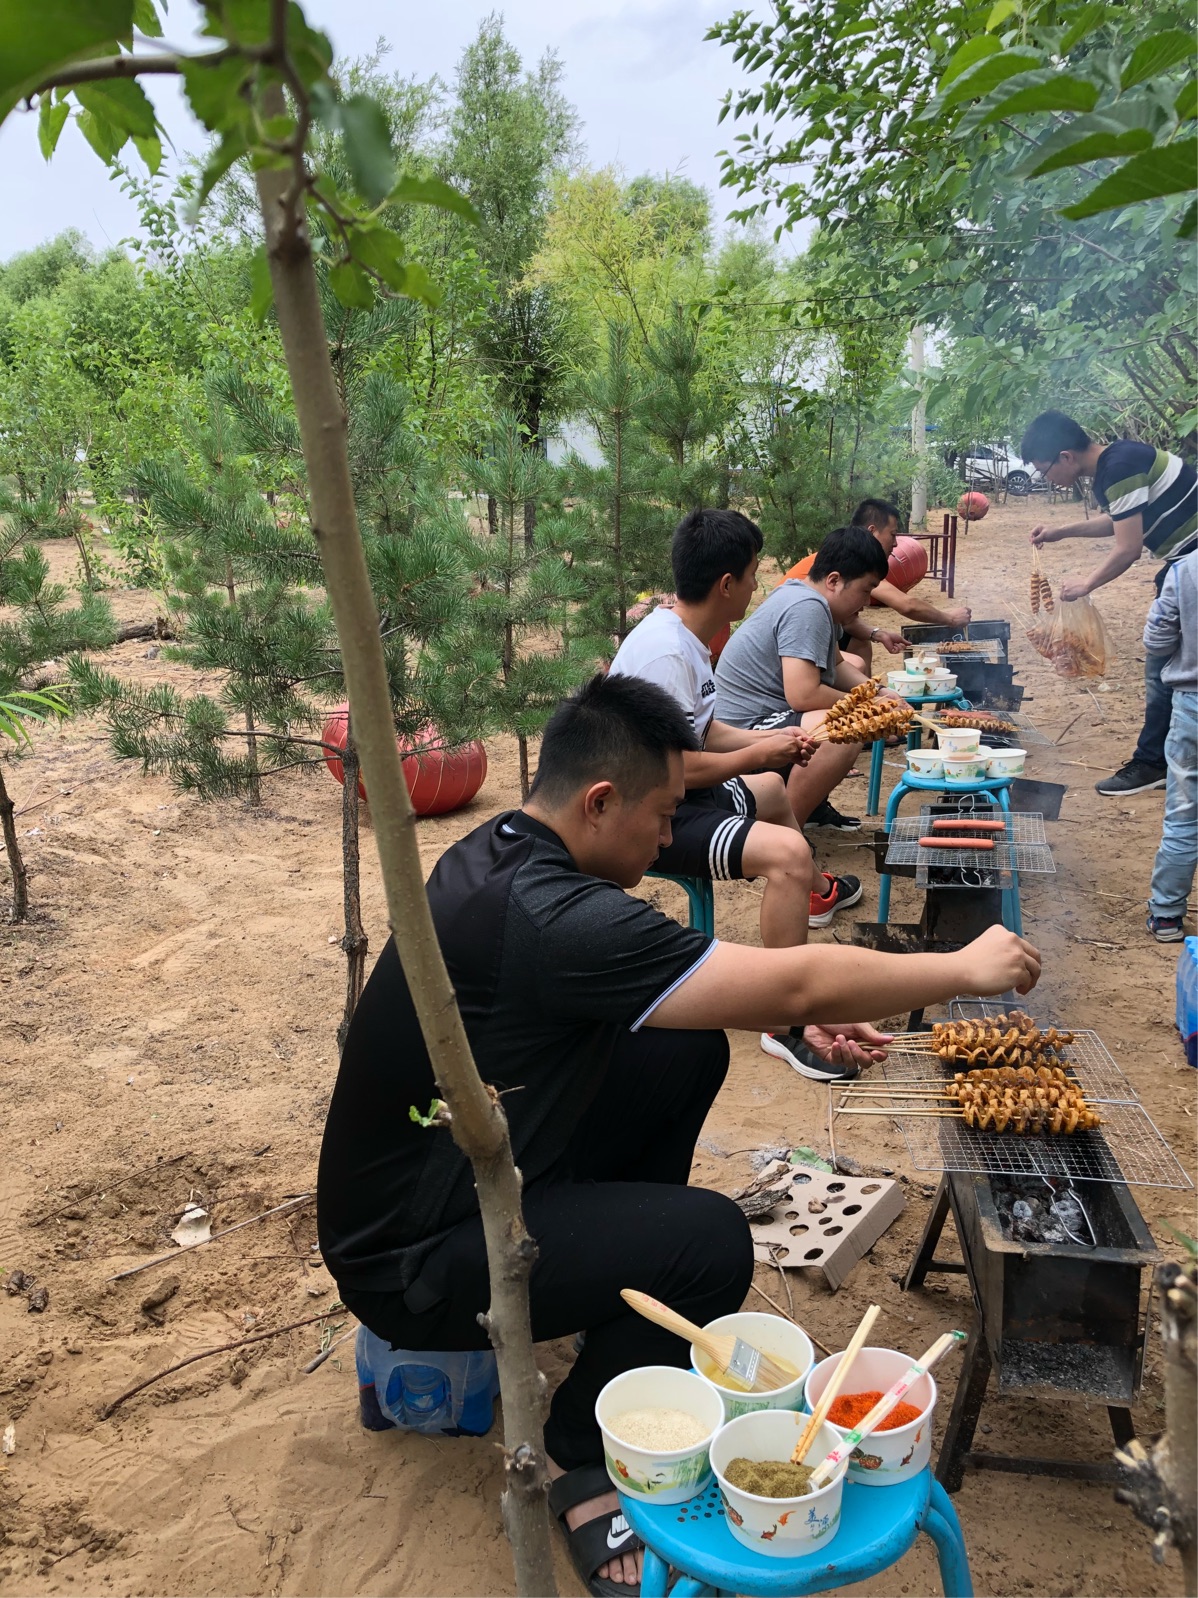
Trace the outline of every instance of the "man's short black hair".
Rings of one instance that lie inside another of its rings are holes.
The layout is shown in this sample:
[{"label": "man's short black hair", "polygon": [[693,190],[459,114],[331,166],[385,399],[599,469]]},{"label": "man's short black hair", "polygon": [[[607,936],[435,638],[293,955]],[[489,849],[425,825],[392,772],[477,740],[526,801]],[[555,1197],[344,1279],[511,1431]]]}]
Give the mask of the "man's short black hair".
[{"label": "man's short black hair", "polygon": [[867,498],[860,502],[853,513],[851,520],[853,526],[867,528],[872,524],[884,527],[892,518],[901,529],[902,517],[898,505],[878,498]]},{"label": "man's short black hair", "polygon": [[735,510],[705,508],[692,511],[682,519],[673,536],[671,555],[676,595],[685,602],[698,603],[706,599],[713,586],[727,573],[739,579],[763,546],[763,537],[758,527],[748,517]]},{"label": "man's short black hair", "polygon": [[839,573],[845,582],[870,574],[876,575],[880,581],[888,574],[888,558],[878,540],[866,529],[855,526],[846,526],[834,530],[828,534],[821,545],[808,575],[812,581],[820,582],[833,572]]},{"label": "man's short black hair", "polygon": [[558,704],[545,729],[541,744],[538,769],[529,794],[552,806],[564,803],[579,789],[604,780],[614,783],[623,797],[635,802],[667,779],[669,753],[697,750],[697,739],[679,705],[666,691],[651,683],[626,675],[596,675]]},{"label": "man's short black hair", "polygon": [[1082,427],[1072,418],[1058,411],[1050,410],[1037,416],[1025,431],[1020,446],[1020,453],[1024,462],[1044,461],[1053,463],[1064,449],[1081,453],[1089,447],[1091,439]]}]

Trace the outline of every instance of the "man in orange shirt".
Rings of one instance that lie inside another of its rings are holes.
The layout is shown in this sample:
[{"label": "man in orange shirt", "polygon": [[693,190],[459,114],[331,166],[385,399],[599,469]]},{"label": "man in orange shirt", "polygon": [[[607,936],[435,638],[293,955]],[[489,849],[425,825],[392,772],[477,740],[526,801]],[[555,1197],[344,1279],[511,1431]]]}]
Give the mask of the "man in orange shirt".
[{"label": "man in orange shirt", "polygon": [[[965,626],[971,620],[971,610],[963,605],[944,609],[906,593],[888,580],[882,580],[873,591],[870,605],[887,607],[907,619],[918,623],[957,628]],[[879,628],[863,617],[849,624],[841,635],[840,650],[868,676],[873,674],[872,644],[877,641],[893,655],[901,654],[904,646],[901,634]],[[868,529],[881,545],[888,559],[893,552],[901,527],[901,515],[896,505],[880,499],[868,498],[859,504],[852,517],[852,525]],[[782,579],[807,577],[818,552],[812,552],[789,569]]]}]

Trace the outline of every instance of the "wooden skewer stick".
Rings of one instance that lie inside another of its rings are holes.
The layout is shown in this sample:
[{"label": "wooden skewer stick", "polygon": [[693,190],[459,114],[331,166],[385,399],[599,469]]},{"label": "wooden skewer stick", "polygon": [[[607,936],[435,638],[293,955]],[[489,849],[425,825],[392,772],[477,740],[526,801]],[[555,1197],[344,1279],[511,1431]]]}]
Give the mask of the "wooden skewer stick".
[{"label": "wooden skewer stick", "polygon": [[791,1457],[793,1463],[800,1464],[825,1421],[832,1405],[845,1381],[856,1358],[880,1312],[880,1305],[871,1304],[867,1309],[827,1386],[808,1423],[795,1446]]}]

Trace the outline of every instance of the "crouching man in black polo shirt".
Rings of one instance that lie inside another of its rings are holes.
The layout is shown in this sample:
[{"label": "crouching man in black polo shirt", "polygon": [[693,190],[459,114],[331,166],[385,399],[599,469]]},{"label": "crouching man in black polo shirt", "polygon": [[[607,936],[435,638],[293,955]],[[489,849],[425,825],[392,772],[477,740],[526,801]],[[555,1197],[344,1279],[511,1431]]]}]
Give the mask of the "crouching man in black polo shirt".
[{"label": "crouching man in black polo shirt", "polygon": [[[1033,946],[995,927],[958,954],[893,956],[838,945],[764,949],[725,944],[676,923],[629,893],[671,839],[671,816],[685,795],[682,754],[695,740],[676,701],[652,683],[611,676],[593,679],[557,709],[546,730],[528,804],[482,825],[443,854],[427,885],[434,920],[480,1074],[503,1093],[514,1154],[523,1173],[525,1219],[539,1250],[531,1280],[532,1327],[538,1341],[587,1333],[573,1369],[553,1397],[544,1437],[556,1478],[550,1504],[568,1529],[572,1556],[593,1593],[636,1593],[641,1559],[604,1473],[594,1403],[605,1382],[642,1364],[688,1365],[687,1345],[627,1309],[619,1289],[640,1288],[699,1324],[742,1307],[754,1268],[749,1226],[735,1203],[717,1192],[687,1185],[696,1141],[729,1064],[725,1026],[754,1031],[804,1025],[809,1045],[841,1063],[880,1060],[886,1038],[861,1022],[968,993],[1028,992],[1040,973]],[[470,1167],[447,1131],[414,1124],[409,1108],[427,1109],[437,1089],[393,941],[388,941],[365,988],[347,1039],[325,1131],[318,1181],[320,1243],[345,1304],[372,1330],[398,1348],[465,1350],[488,1346],[477,1318],[490,1302],[483,1234]]]}]

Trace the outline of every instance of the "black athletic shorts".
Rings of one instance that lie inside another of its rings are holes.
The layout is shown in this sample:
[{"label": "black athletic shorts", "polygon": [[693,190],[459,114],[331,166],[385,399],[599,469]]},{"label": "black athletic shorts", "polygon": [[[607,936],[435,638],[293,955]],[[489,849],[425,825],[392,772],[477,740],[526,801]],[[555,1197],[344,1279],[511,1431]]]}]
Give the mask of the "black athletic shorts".
[{"label": "black athletic shorts", "polygon": [[738,776],[712,788],[689,791],[673,818],[671,844],[659,854],[653,869],[664,873],[718,880],[741,880],[744,876],[742,860],[745,841],[756,817],[756,804],[752,791]]}]

